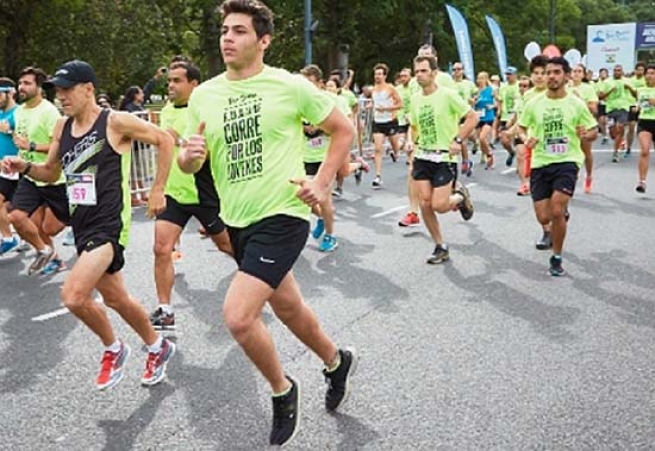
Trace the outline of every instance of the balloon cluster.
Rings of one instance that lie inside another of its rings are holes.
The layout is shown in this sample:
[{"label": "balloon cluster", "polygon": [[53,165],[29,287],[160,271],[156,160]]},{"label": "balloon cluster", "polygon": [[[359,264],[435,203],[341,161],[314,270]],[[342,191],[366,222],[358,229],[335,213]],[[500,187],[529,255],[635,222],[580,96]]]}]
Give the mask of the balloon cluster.
[{"label": "balloon cluster", "polygon": [[[533,41],[527,44],[524,50],[524,55],[527,60],[530,61],[536,56],[542,54],[550,58],[562,56],[558,47],[551,44],[547,46],[542,50],[538,43]],[[586,55],[582,56],[581,52],[577,49],[569,49],[563,56],[568,61],[571,66],[574,66],[581,63],[586,66]]]}]

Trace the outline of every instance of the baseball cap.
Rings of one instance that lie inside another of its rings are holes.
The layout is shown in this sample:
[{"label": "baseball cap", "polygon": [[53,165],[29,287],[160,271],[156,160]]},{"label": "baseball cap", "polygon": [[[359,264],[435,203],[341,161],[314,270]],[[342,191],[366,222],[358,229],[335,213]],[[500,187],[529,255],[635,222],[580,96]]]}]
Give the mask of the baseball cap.
[{"label": "baseball cap", "polygon": [[517,68],[512,66],[510,66],[506,68],[505,74],[517,75]]},{"label": "baseball cap", "polygon": [[57,69],[53,77],[49,78],[44,84],[43,87],[47,89],[52,87],[69,88],[75,85],[83,83],[92,83],[95,87],[96,83],[96,77],[93,68],[86,62],[79,60],[74,60],[65,63]]}]

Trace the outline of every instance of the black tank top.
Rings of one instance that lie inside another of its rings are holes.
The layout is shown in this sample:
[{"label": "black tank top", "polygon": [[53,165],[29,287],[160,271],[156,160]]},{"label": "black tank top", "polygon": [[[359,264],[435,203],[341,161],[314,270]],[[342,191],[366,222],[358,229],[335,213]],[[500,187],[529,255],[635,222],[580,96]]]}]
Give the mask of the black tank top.
[{"label": "black tank top", "polygon": [[80,137],[73,137],[71,131],[73,119],[69,118],[64,125],[61,137],[59,155],[63,171],[67,179],[67,186],[70,187],[73,180],[72,174],[85,175],[93,174],[95,181],[96,200],[95,205],[74,205],[69,196],[71,222],[76,240],[96,234],[117,240],[119,244],[125,246],[127,239],[131,214],[129,185],[130,153],[121,155],[112,148],[107,139],[107,121],[110,111],[103,109],[89,131]]}]

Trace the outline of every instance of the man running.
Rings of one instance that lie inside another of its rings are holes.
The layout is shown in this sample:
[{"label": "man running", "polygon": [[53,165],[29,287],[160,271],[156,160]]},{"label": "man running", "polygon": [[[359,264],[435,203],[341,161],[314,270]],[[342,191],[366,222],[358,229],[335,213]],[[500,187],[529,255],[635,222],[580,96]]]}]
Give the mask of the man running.
[{"label": "man running", "polygon": [[[596,116],[598,109],[598,97],[593,87],[588,83],[584,81],[586,70],[585,66],[581,64],[573,66],[571,80],[568,89],[586,103],[592,115]],[[585,163],[586,177],[584,183],[584,192],[588,194],[592,192],[593,172],[593,164],[592,141],[581,140],[582,149],[585,154]]]},{"label": "man running", "polygon": [[[454,76],[453,79],[460,97],[468,104],[472,106],[475,102],[474,98],[477,92],[477,88],[474,82],[473,82],[465,77],[463,63],[459,62],[455,62],[452,67]],[[469,159],[468,148],[468,137],[462,145],[461,156],[461,173],[469,177],[472,175],[473,161]]]},{"label": "man running", "polygon": [[65,173],[72,226],[77,246],[78,259],[65,282],[61,294],[64,305],[99,337],[105,348],[96,382],[97,389],[108,389],[120,382],[131,348],[116,336],[104,308],[92,298],[94,288],[102,295],[105,305],[116,311],[140,336],[148,347],[148,354],[141,382],[144,386],[152,386],[164,380],[167,363],[176,350],[174,344],[158,335],[150,324],[146,310],[127,292],[121,270],[124,264],[123,254],[129,233],[130,215],[129,163],[132,139],[158,146],[158,166],[148,208],[149,216],[160,213],[165,209],[164,187],[171,165],[173,140],[167,133],[129,114],[100,108],[95,101],[96,78],[92,67],[83,61],[75,60],[63,64],[48,83],[56,88],[56,94],[66,116],[57,122],[47,161],[40,163],[9,156],[2,161],[6,172],[18,172],[37,180],[53,182]]},{"label": "man running", "polygon": [[508,82],[500,87],[497,92],[498,110],[500,112],[499,133],[501,143],[507,152],[506,166],[511,167],[513,163],[515,155],[515,151],[512,146],[512,142],[510,136],[502,132],[508,130],[511,119],[516,112],[516,108],[520,95],[517,74],[517,69],[512,66],[508,66],[505,75]]},{"label": "man running", "polygon": [[562,264],[562,251],[567,228],[567,220],[568,204],[574,192],[579,170],[585,159],[580,140],[593,141],[597,135],[597,124],[586,104],[577,96],[567,93],[566,86],[571,69],[567,59],[560,57],[549,59],[546,70],[548,90],[545,95],[537,97],[527,104],[519,120],[519,129],[520,137],[532,151],[530,184],[535,213],[538,220],[544,226],[550,224],[552,229],[553,253],[550,259],[550,267],[549,271],[552,276],[561,276],[565,273]]},{"label": "man running", "polygon": [[598,93],[599,98],[606,100],[606,107],[610,136],[614,141],[612,161],[616,163],[619,161],[619,149],[626,149],[625,134],[625,126],[629,121],[629,112],[632,101],[630,95],[636,96],[636,92],[630,85],[627,80],[623,75],[623,67],[620,65],[616,65],[613,70],[613,77],[606,80],[603,84],[602,91]]},{"label": "man running", "polygon": [[372,90],[373,108],[373,137],[375,150],[374,160],[376,175],[372,183],[373,189],[380,189],[382,185],[382,152],[385,138],[388,138],[392,148],[390,155],[395,163],[400,147],[400,143],[398,134],[399,126],[397,115],[402,107],[402,100],[393,85],[386,81],[389,70],[387,64],[379,63],[374,66],[374,85]]},{"label": "man running", "polygon": [[[630,155],[632,146],[634,140],[635,132],[637,128],[638,114],[638,108],[636,91],[628,93],[632,104],[629,111],[629,123],[627,137],[627,143],[625,156],[626,158]],[[634,75],[628,79],[628,82],[635,91],[646,86],[646,80],[645,76],[646,66],[645,62],[638,62],[635,67]]]},{"label": "man running", "polygon": [[[464,140],[474,129],[478,121],[477,115],[455,90],[439,86],[435,82],[438,68],[436,58],[427,56],[417,56],[414,61],[417,80],[423,91],[416,94],[411,99],[411,138],[416,145],[412,176],[419,196],[421,213],[426,226],[435,243],[435,249],[426,261],[430,264],[439,264],[449,259],[449,250],[442,236],[436,212],[442,214],[458,208],[464,220],[470,220],[474,212],[468,191],[461,183],[457,185],[457,156],[461,151],[461,146]],[[463,125],[459,127],[461,117],[467,118]]]},{"label": "man running", "polygon": [[640,147],[640,156],[638,168],[639,181],[636,190],[639,193],[646,193],[646,183],[650,157],[651,148],[655,138],[655,65],[649,65],[645,74],[646,82],[646,86],[637,89],[637,96],[639,109],[638,136]]},{"label": "man running", "polygon": [[[220,43],[226,72],[200,85],[192,94],[189,104],[188,144],[177,159],[184,172],[197,172],[209,155],[222,208],[222,217],[227,226],[239,268],[228,289],[223,305],[224,320],[231,333],[253,363],[269,383],[273,394],[273,422],[269,440],[271,445],[284,445],[292,439],[298,429],[299,385],[284,372],[270,334],[260,316],[267,302],[276,315],[325,365],[324,374],[328,383],[324,406],[332,412],[347,399],[350,378],[355,371],[357,358],[353,350],[339,349],[322,329],[315,314],[303,299],[291,268],[305,245],[309,230],[309,205],[315,206],[328,196],[336,172],[348,155],[355,133],[352,125],[336,107],[332,99],[301,76],[294,76],[283,70],[263,65],[264,54],[271,44],[273,29],[273,13],[259,0],[227,0],[221,5],[222,25]],[[328,151],[314,179],[310,181],[304,179],[303,154],[305,150],[302,119],[317,125],[331,137]]]},{"label": "man running", "polygon": [[[26,175],[20,178],[12,202],[13,209],[9,214],[10,221],[21,238],[33,246],[37,252],[34,260],[27,270],[29,275],[43,273],[50,274],[65,268],[65,264],[57,255],[52,238],[62,230],[69,221],[68,201],[66,193],[65,180],[63,176],[48,183],[39,182]],[[27,67],[20,74],[18,84],[19,96],[22,102],[15,113],[16,127],[14,137],[14,142],[18,148],[23,159],[35,163],[42,163],[46,161],[55,126],[60,117],[58,110],[53,104],[43,97],[42,86],[48,76],[40,68]]]},{"label": "man running", "polygon": [[[18,154],[18,149],[13,141],[12,137],[15,127],[15,119],[14,114],[17,107],[14,97],[15,93],[15,84],[13,80],[4,77],[0,79],[0,160],[7,156],[14,156]],[[2,236],[0,244],[0,256],[15,250],[19,247],[20,243],[18,238],[14,236],[11,232],[7,209],[7,205],[11,202],[18,183],[18,175],[0,172],[0,232]]]},{"label": "man running", "polygon": [[[177,164],[172,164],[165,189],[166,209],[158,215],[155,224],[154,273],[157,292],[158,306],[150,315],[150,321],[156,330],[172,331],[176,329],[175,314],[171,305],[171,300],[174,278],[173,250],[190,218],[195,217],[201,224],[205,233],[222,252],[232,256],[231,244],[225,226],[220,217],[220,204],[211,172],[209,159],[197,173],[192,175],[182,172]],[[194,65],[188,62],[173,62],[167,70],[169,103],[162,109],[160,117],[160,127],[168,132],[177,143],[173,155],[177,155],[187,124],[188,101],[192,92],[201,80],[200,70]]]},{"label": "man running", "polygon": [[607,142],[607,137],[608,133],[607,128],[607,116],[606,103],[604,99],[600,98],[599,93],[603,91],[605,84],[605,82],[608,78],[609,74],[607,68],[601,68],[599,71],[599,75],[597,80],[594,86],[597,96],[599,97],[598,112],[597,118],[599,123],[600,132],[602,137],[601,144],[605,145]]}]

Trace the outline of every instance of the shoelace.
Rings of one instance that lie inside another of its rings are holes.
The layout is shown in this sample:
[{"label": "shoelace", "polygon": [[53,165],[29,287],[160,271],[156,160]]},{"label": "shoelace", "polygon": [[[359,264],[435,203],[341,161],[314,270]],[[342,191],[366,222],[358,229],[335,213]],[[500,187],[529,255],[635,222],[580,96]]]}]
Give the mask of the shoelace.
[{"label": "shoelace", "polygon": [[110,351],[105,351],[101,360],[101,372],[100,370],[101,376],[111,372],[114,362],[114,358],[118,355]]},{"label": "shoelace", "polygon": [[148,374],[150,374],[154,373],[161,356],[163,353],[163,349],[159,353],[155,353],[149,352],[148,357],[146,364],[146,370]]}]

